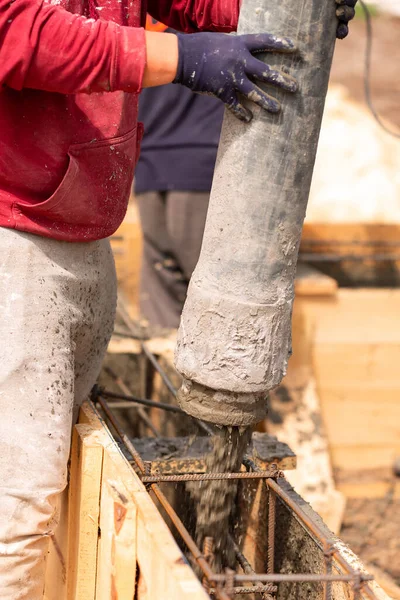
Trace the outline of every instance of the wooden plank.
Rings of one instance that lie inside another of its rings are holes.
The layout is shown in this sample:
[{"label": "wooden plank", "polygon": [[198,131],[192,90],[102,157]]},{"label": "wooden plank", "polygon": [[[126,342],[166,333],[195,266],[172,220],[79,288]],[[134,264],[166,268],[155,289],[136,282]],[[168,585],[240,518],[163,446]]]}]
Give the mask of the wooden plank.
[{"label": "wooden plank", "polygon": [[375,579],[378,584],[384,591],[387,594],[394,600],[400,600],[400,587],[389,574],[384,571],[375,565],[368,563],[365,566],[367,570]]},{"label": "wooden plank", "polygon": [[394,498],[400,498],[400,479],[395,476],[392,468],[371,468],[368,463],[364,463],[363,467],[358,469],[344,468],[335,468],[335,480],[339,489],[345,494],[347,498],[383,498],[389,494]]},{"label": "wooden plank", "polygon": [[[398,342],[389,344],[384,342],[369,344],[361,341],[357,343],[344,341],[339,343],[318,343],[314,353],[314,363],[316,375],[323,387],[345,387],[353,388],[362,385],[372,386],[378,390],[384,388],[397,387],[396,401],[398,400],[400,391],[400,370],[398,366],[400,362],[400,337]],[[353,389],[348,391],[353,394]]]},{"label": "wooden plank", "polygon": [[130,497],[123,483],[115,474],[115,465],[108,451],[106,449],[104,454],[101,490],[100,517],[100,534],[98,545],[96,600],[109,600],[113,598],[120,600],[133,600],[135,593],[136,573],[137,507]]},{"label": "wooden plank", "polygon": [[338,285],[335,279],[320,272],[320,271],[309,265],[304,263],[298,263],[295,283],[295,292],[296,296],[302,295],[309,296],[330,296],[335,294],[338,288]]},{"label": "wooden plank", "polygon": [[49,553],[46,563],[46,574],[44,600],[66,600],[67,588],[67,568],[68,546],[68,501],[69,491],[67,487],[59,498],[60,505],[58,509],[59,519],[59,523],[54,533],[50,539],[50,544]]},{"label": "wooden plank", "polygon": [[[322,243],[325,242],[325,247],[332,247],[332,241],[334,242],[334,246],[337,250],[337,243],[350,243],[355,241],[376,242],[382,246],[385,246],[385,242],[398,242],[400,238],[400,224],[359,223],[313,223],[305,222],[303,229],[302,241],[304,245],[309,240],[316,240]],[[375,249],[363,246],[358,252],[365,254],[375,253]]]},{"label": "wooden plank", "polygon": [[338,387],[334,388],[319,386],[319,391],[322,401],[322,413],[328,436],[334,446],[343,445],[347,446],[374,445],[385,445],[392,444],[394,448],[399,445],[400,435],[400,411],[399,392],[398,388],[375,389],[370,386],[361,385],[356,388],[349,389]]},{"label": "wooden plank", "polygon": [[396,457],[400,456],[400,441],[395,444],[384,444],[373,445],[368,443],[363,445],[339,445],[331,444],[330,448],[331,454],[335,467],[345,469],[360,470],[367,467],[372,468],[391,468]]},{"label": "wooden plank", "polygon": [[400,339],[400,319],[398,318],[400,302],[400,289],[345,289],[341,288],[334,298],[311,298],[303,307],[315,320],[316,325],[315,336],[315,342],[317,346],[322,343],[326,344],[335,343],[359,343],[374,344],[391,343],[398,344]]},{"label": "wooden plank", "polygon": [[[140,341],[135,339],[113,336],[110,341],[107,351],[111,353],[120,354],[138,354],[142,353]],[[163,336],[151,338],[145,342],[151,352],[157,355],[168,355],[173,356],[175,346],[176,332],[172,332],[172,333],[163,337]]]},{"label": "wooden plank", "polygon": [[68,574],[67,591],[68,600],[95,600],[97,553],[97,545],[99,518],[101,476],[103,457],[103,450],[90,426],[76,425],[73,430],[71,460],[69,495],[68,534],[69,543],[67,569]]},{"label": "wooden plank", "polygon": [[138,208],[133,195],[130,200],[125,218],[122,224],[111,238],[111,246],[114,254],[119,288],[126,299],[129,312],[132,318],[137,317],[139,312],[139,284],[141,263],[142,243],[142,236]]},{"label": "wooden plank", "polygon": [[[392,488],[391,484],[386,481],[378,481],[358,482],[356,481],[343,483],[337,482],[337,489],[347,498],[385,498],[389,492],[391,492]],[[393,499],[400,499],[400,485],[396,483],[393,493]]]}]

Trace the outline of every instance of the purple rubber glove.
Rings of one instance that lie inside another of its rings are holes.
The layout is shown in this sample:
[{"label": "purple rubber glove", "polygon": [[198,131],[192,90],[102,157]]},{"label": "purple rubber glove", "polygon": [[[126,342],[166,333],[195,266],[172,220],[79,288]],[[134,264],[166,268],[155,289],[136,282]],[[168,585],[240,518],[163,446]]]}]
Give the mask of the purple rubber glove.
[{"label": "purple rubber glove", "polygon": [[178,34],[179,58],[177,74],[174,83],[179,83],[196,92],[208,93],[220,98],[239,119],[249,123],[252,117],[252,112],[241,104],[238,97],[238,92],[269,112],[276,113],[280,111],[280,103],[257,86],[254,80],[272,84],[289,92],[294,92],[298,89],[295,79],[283,72],[274,70],[253,55],[257,53],[272,51],[279,52],[293,52],[295,48],[291,40],[274,36],[270,34],[230,35],[219,33],[198,33],[194,34]]},{"label": "purple rubber glove", "polygon": [[339,22],[337,29],[337,38],[341,39],[345,38],[348,34],[348,22],[354,18],[355,14],[355,7],[358,0],[335,0],[338,7],[336,12]]}]

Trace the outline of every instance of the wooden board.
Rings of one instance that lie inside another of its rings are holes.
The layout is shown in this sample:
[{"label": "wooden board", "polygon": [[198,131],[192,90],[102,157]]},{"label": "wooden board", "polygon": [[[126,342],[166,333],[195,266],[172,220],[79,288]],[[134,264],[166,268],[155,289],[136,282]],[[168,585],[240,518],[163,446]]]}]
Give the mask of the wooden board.
[{"label": "wooden board", "polygon": [[141,262],[142,244],[142,236],[138,210],[136,202],[132,196],[131,198],[126,215],[122,224],[111,238],[111,245],[115,260],[119,288],[127,302],[128,309],[132,318],[137,317],[139,312],[139,282]]},{"label": "wooden board", "polygon": [[103,450],[91,428],[84,425],[78,425],[74,428],[72,440],[70,482],[69,493],[68,532],[68,555],[67,570],[68,574],[67,589],[67,600],[95,600],[97,557],[97,545],[100,507],[100,487],[103,457]]},{"label": "wooden board", "polygon": [[[398,343],[384,342],[364,343],[360,340],[356,342],[349,342],[345,340],[337,343],[333,342],[322,342],[319,337],[317,341],[318,346],[314,354],[314,361],[321,387],[346,388],[352,393],[360,386],[373,388],[377,391],[390,388],[400,389],[400,370],[398,366],[400,362],[400,338]],[[399,305],[399,317],[400,315],[400,303]]]},{"label": "wooden board", "polygon": [[[111,338],[107,351],[114,354],[139,354],[142,352],[140,340],[129,338],[119,337],[116,335]],[[173,354],[175,346],[176,336],[176,332],[174,331],[165,336],[154,337],[146,341],[146,344],[151,352],[157,355]]]},{"label": "wooden board", "polygon": [[303,305],[303,309],[308,316],[315,321],[315,341],[317,345],[323,343],[328,344],[332,343],[379,344],[385,343],[398,344],[400,339],[400,319],[398,318],[400,302],[400,289],[347,289],[341,288],[333,298],[311,298]]},{"label": "wooden board", "polygon": [[[398,242],[400,239],[400,224],[358,223],[306,223],[303,228],[302,241],[303,246],[307,245],[307,241],[320,241],[323,248],[333,248],[338,249],[338,244],[352,243],[356,240],[362,242],[375,242],[378,248],[387,248],[387,242]],[[359,253],[368,254],[377,252],[370,247],[360,246]]]},{"label": "wooden board", "polygon": [[369,443],[362,445],[331,445],[330,449],[333,460],[337,467],[352,470],[361,470],[367,468],[375,469],[376,468],[383,469],[392,467],[396,458],[400,456],[400,442],[395,445],[391,444],[380,444],[374,445]]},{"label": "wooden board", "polygon": [[295,292],[296,296],[326,296],[334,295],[338,289],[338,285],[335,279],[322,273],[310,265],[303,263],[298,263],[295,283]]},{"label": "wooden board", "polygon": [[96,592],[96,600],[109,600],[113,598],[120,600],[130,600],[134,598],[136,581],[137,511],[137,507],[129,495],[122,481],[115,473],[115,466],[111,458],[110,453],[106,451],[104,455],[103,471],[102,475],[98,548]]},{"label": "wooden board", "polygon": [[66,600],[67,588],[67,568],[68,546],[68,503],[69,489],[67,487],[60,497],[58,506],[59,522],[58,526],[50,539],[50,545],[49,552],[46,563],[46,574],[44,600]]},{"label": "wooden board", "polygon": [[320,386],[319,390],[322,400],[322,409],[324,421],[333,447],[342,445],[349,446],[391,444],[395,447],[400,443],[400,413],[399,388],[393,387],[382,389],[360,385],[359,387],[347,388]]},{"label": "wooden board", "polygon": [[[400,429],[399,422],[400,372],[398,368],[400,357],[400,321],[398,317],[400,304],[400,289],[340,289],[333,297],[300,297],[295,302],[293,337],[294,357],[290,360],[288,376],[291,377],[292,365],[297,367],[309,352],[310,366],[314,372],[332,460],[335,468],[355,470],[374,468],[391,468],[395,457],[400,455]],[[371,495],[384,488],[378,480],[371,487]],[[357,486],[363,497],[367,485]],[[308,347],[305,342],[311,335],[311,342]],[[351,490],[346,483],[346,488],[340,485],[341,490]]]}]

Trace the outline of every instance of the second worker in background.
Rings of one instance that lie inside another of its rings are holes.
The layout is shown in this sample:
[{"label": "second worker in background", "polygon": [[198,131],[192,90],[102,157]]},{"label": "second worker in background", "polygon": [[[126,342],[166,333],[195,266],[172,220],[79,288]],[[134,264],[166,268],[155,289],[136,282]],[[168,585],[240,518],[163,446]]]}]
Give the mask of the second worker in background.
[{"label": "second worker in background", "polygon": [[[189,281],[199,257],[205,223],[224,110],[223,104],[209,96],[196,94],[188,89],[173,84],[142,90],[139,106],[139,120],[144,123],[145,132],[135,176],[135,193],[137,197],[143,234],[143,250],[140,289],[140,312],[151,325],[172,328],[178,327]],[[172,31],[147,16],[146,29],[158,31]]]}]

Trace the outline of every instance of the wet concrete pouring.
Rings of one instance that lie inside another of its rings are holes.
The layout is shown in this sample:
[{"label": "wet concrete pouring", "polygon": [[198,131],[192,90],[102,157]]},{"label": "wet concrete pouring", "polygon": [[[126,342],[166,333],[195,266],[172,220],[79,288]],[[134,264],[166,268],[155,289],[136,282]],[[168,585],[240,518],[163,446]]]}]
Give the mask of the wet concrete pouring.
[{"label": "wet concrete pouring", "polygon": [[[202,548],[206,537],[212,537],[214,541],[214,555],[212,567],[216,572],[221,572],[224,567],[235,568],[236,558],[234,548],[228,541],[227,533],[233,529],[232,519],[238,486],[238,481],[205,481],[200,484],[188,484],[189,491],[196,501],[197,520],[196,527],[197,544]],[[222,427],[216,433],[213,440],[213,449],[206,457],[206,466],[207,472],[239,472],[246,450],[251,438],[251,432],[250,428]]]}]

